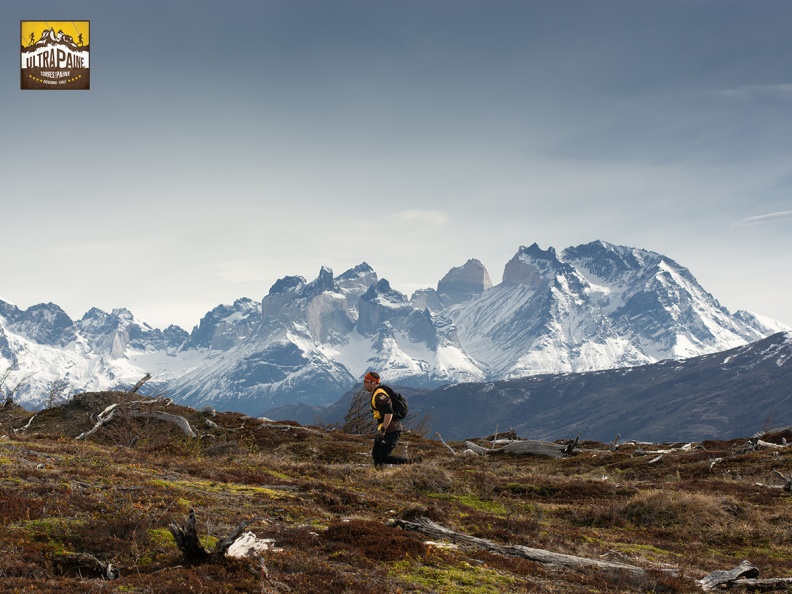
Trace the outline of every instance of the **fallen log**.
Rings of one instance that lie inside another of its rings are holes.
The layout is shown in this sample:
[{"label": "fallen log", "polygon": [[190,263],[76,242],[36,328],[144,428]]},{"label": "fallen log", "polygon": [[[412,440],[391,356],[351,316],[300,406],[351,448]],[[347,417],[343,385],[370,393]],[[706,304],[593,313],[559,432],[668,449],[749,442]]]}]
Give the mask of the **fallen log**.
[{"label": "fallen log", "polygon": [[740,578],[730,583],[731,586],[745,589],[750,592],[769,592],[792,591],[792,578],[765,578],[761,579],[755,578]]},{"label": "fallen log", "polygon": [[266,422],[256,427],[255,431],[262,429],[279,429],[284,431],[299,430],[319,435],[325,436],[325,432],[320,431],[297,425],[279,424],[270,422]]},{"label": "fallen log", "polygon": [[518,545],[500,545],[490,540],[463,534],[442,526],[425,517],[420,517],[412,521],[401,519],[395,519],[389,520],[388,524],[427,535],[434,540],[449,540],[455,543],[476,547],[501,555],[520,557],[546,565],[567,569],[586,570],[595,569],[627,576],[633,581],[644,583],[651,580],[645,570],[639,567],[623,563],[606,561],[581,557]]},{"label": "fallen log", "polygon": [[736,567],[730,570],[716,570],[698,581],[702,588],[706,592],[713,591],[720,588],[727,587],[735,581],[741,578],[756,578],[759,574],[759,569],[745,559]]},{"label": "fallen log", "polygon": [[505,454],[524,455],[541,455],[556,458],[561,458],[572,453],[574,447],[577,443],[577,439],[570,444],[559,444],[551,442],[531,440],[515,441],[508,444],[500,448],[494,449],[485,448],[466,440],[465,444],[470,450],[478,454],[485,455]]}]

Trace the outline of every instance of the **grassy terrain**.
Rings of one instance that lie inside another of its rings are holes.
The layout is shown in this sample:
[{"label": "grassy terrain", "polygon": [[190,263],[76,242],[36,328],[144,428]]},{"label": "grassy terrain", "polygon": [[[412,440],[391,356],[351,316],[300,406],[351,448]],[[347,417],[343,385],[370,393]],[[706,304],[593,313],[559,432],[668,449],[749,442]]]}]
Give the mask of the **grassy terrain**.
[{"label": "grassy terrain", "polygon": [[[625,444],[613,452],[604,444],[583,442],[577,454],[566,458],[464,455],[464,444],[452,443],[456,456],[440,443],[407,432],[396,453],[422,457],[420,463],[375,471],[370,462],[371,438],[313,427],[273,425],[239,414],[202,412],[156,401],[142,406],[185,417],[201,436],[188,438],[174,423],[122,415],[83,440],[76,440],[108,405],[146,398],[122,393],[81,394],[67,404],[34,414],[9,403],[0,409],[0,592],[78,593],[291,592],[310,594],[408,592],[469,593],[700,592],[695,581],[717,569],[730,569],[746,558],[760,569],[762,578],[792,576],[792,499],[775,472],[792,475],[792,449],[747,451],[746,440],[702,443],[683,451],[668,451],[656,462],[658,446]],[[583,557],[627,563],[648,570],[642,585],[616,574],[571,570],[444,542],[428,542],[424,535],[386,525],[387,519],[425,516],[452,530],[505,545],[520,545]],[[194,508],[202,544],[209,551],[245,520],[258,516],[248,529],[276,544],[259,558],[188,566],[168,529],[170,523],[183,524]],[[86,558],[112,564],[120,574],[116,580],[105,580]],[[777,443],[791,434],[764,437]]]}]

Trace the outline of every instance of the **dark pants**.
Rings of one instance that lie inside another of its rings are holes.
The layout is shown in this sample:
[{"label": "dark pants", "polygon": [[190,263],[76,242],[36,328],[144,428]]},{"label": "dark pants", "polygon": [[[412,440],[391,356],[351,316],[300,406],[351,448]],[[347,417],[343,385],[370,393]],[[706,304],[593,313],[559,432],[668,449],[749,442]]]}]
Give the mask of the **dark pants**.
[{"label": "dark pants", "polygon": [[409,462],[406,458],[390,455],[397,445],[400,437],[400,431],[394,431],[389,433],[386,433],[384,437],[378,434],[376,435],[372,452],[372,456],[374,461],[374,464],[377,468],[383,464],[405,464]]}]

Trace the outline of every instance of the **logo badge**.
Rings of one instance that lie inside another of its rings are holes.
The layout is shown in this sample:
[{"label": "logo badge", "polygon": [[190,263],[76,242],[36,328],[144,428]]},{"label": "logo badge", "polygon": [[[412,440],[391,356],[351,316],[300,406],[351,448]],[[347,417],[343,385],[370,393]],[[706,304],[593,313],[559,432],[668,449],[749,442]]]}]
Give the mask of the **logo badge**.
[{"label": "logo badge", "polygon": [[90,90],[90,21],[21,21],[21,90]]}]

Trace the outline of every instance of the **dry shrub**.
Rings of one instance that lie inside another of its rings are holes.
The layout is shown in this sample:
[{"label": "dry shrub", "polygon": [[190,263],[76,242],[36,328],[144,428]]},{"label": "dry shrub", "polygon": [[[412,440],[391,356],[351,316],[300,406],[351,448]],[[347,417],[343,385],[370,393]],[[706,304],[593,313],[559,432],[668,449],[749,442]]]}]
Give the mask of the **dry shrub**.
[{"label": "dry shrub", "polygon": [[692,528],[699,528],[726,523],[730,518],[729,507],[733,508],[737,505],[734,501],[699,493],[673,492],[662,490],[652,490],[638,494],[630,499],[623,507],[622,511],[624,518],[635,526],[644,527],[665,527],[684,526]]},{"label": "dry shrub", "polygon": [[17,494],[10,490],[5,488],[0,491],[0,509],[2,512],[0,515],[0,525],[4,525],[22,520],[40,519],[43,515],[43,510],[46,504],[45,500],[38,498],[32,498]]},{"label": "dry shrub", "polygon": [[382,477],[382,486],[398,493],[402,496],[409,495],[421,495],[437,493],[448,493],[458,489],[459,485],[454,473],[444,468],[439,461],[432,460],[422,464],[402,465],[375,475]]},{"label": "dry shrub", "polygon": [[[330,563],[322,560],[316,555],[310,555],[298,550],[289,550],[267,558],[267,565],[270,571],[270,582],[275,586],[271,589],[262,588],[260,592],[292,592],[302,594],[348,594],[353,592],[357,594],[381,594],[389,591],[383,583],[384,579],[376,569],[368,568],[364,575],[357,574],[338,562]],[[248,592],[255,592],[260,590],[248,590]]]},{"label": "dry shrub", "polygon": [[426,552],[426,546],[419,535],[398,529],[385,526],[381,521],[376,521],[358,519],[354,520],[345,520],[331,524],[321,536],[323,541],[330,549],[344,551],[351,554],[355,557],[364,557],[373,561],[388,562],[398,561],[406,557],[422,557]]},{"label": "dry shrub", "polygon": [[506,518],[473,510],[466,510],[464,519],[460,521],[464,527],[464,531],[472,536],[483,538],[504,544],[513,545],[517,544],[527,546],[535,546],[536,538],[542,526],[537,519],[519,514],[509,514]]},{"label": "dry shrub", "polygon": [[312,485],[306,485],[314,495],[315,501],[328,511],[334,514],[339,515],[349,514],[365,506],[364,505],[357,494],[345,489],[335,488],[321,483],[317,483]]}]

